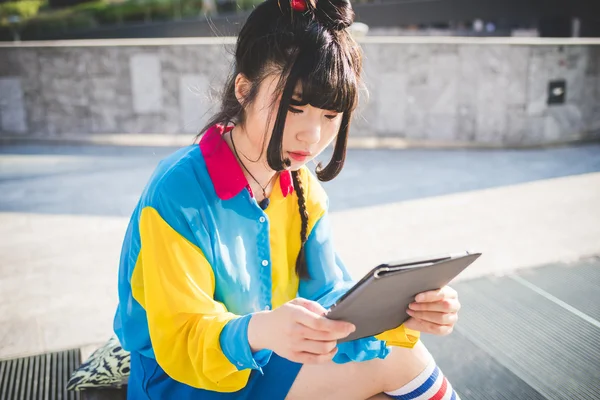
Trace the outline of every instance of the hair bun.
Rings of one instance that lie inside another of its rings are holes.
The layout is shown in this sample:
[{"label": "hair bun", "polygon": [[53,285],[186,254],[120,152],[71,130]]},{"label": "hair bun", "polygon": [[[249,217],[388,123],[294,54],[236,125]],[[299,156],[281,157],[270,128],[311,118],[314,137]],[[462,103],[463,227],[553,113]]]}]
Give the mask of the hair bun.
[{"label": "hair bun", "polygon": [[346,29],[354,22],[355,14],[349,0],[316,0],[316,4],[314,8],[315,18],[324,26],[329,29],[338,31]]}]

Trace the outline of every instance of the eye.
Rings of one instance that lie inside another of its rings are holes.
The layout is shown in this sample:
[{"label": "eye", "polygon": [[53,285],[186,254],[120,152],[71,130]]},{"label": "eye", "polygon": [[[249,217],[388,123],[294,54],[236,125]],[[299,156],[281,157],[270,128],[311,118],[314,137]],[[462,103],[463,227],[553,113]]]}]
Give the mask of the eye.
[{"label": "eye", "polygon": [[290,106],[289,109],[289,111],[295,114],[300,114],[304,112],[301,110]]},{"label": "eye", "polygon": [[325,117],[330,120],[334,120],[339,114],[334,114],[336,115],[326,115]]}]

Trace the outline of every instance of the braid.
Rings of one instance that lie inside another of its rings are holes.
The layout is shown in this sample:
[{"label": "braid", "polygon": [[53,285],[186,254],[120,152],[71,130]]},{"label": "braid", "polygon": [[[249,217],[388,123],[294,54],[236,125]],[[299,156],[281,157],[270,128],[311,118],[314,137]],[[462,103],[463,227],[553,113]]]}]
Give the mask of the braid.
[{"label": "braid", "polygon": [[301,245],[299,254],[296,263],[296,272],[301,279],[309,277],[306,263],[304,246],[307,240],[308,220],[308,213],[306,207],[306,202],[305,195],[298,171],[293,171],[292,175],[294,190],[296,191],[298,200],[298,205],[301,218],[301,230],[300,234],[301,240]]}]

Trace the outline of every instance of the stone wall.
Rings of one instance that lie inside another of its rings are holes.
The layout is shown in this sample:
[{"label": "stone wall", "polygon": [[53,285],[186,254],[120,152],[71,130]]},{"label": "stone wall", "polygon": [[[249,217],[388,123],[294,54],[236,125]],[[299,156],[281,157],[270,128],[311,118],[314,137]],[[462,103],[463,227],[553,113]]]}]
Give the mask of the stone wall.
[{"label": "stone wall", "polygon": [[[353,137],[391,137],[416,141],[461,142],[500,145],[524,145],[560,142],[600,137],[600,40],[570,39],[561,41],[535,38],[519,39],[366,37],[361,40],[365,55],[365,83],[370,97],[363,96],[352,130]],[[176,134],[197,132],[218,104],[216,91],[220,90],[232,59],[233,38],[219,39],[198,38],[194,39],[43,42],[0,45],[0,136],[50,136],[113,133],[143,133]],[[566,92],[563,104],[548,104],[549,82],[565,80]]]}]

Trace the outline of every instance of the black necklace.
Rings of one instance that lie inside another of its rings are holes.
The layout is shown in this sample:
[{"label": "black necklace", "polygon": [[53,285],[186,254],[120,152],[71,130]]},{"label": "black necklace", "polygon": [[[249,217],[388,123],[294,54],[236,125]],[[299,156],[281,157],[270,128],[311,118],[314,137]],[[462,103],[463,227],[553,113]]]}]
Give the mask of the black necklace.
[{"label": "black necklace", "polygon": [[241,159],[237,151],[234,141],[233,136],[231,131],[230,136],[234,152],[237,158],[244,169],[252,178],[259,186],[262,190],[263,194],[263,199],[259,203],[260,208],[264,210],[268,207],[270,201],[266,194],[266,190],[275,176],[277,176],[277,173],[270,179],[264,188],[260,183],[252,174],[247,168]]}]

